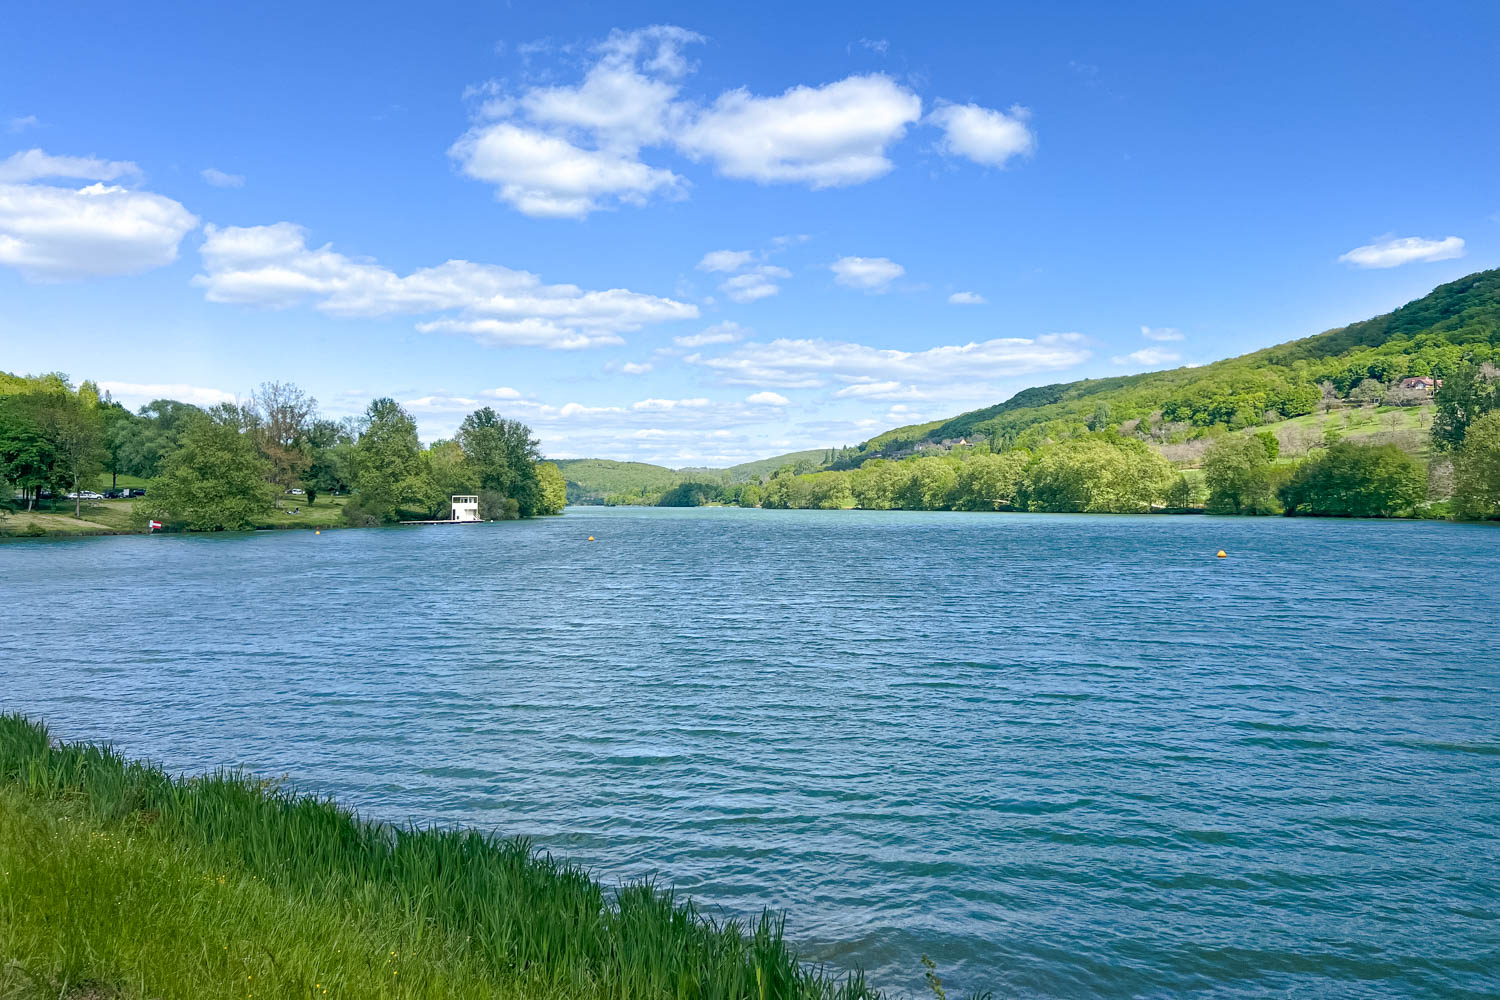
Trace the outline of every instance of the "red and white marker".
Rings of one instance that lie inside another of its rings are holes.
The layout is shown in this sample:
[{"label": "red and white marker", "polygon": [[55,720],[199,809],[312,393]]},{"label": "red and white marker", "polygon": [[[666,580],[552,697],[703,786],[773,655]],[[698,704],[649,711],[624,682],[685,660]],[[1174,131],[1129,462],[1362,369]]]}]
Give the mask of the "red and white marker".
[{"label": "red and white marker", "polygon": [[148,520],[148,533],[153,532],[164,527],[161,522],[154,520]]}]

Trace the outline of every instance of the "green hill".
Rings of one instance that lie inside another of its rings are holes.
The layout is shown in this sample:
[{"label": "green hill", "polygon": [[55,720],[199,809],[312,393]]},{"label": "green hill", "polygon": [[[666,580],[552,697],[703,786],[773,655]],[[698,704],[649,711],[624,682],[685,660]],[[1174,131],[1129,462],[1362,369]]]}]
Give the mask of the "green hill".
[{"label": "green hill", "polygon": [[555,460],[565,479],[568,503],[603,503],[605,496],[621,494],[662,493],[683,479],[678,472],[665,467],[639,462],[626,462],[603,459]]},{"label": "green hill", "polygon": [[901,457],[923,446],[977,434],[989,439],[994,447],[1026,447],[1145,419],[1161,439],[1219,425],[1235,430],[1312,414],[1330,394],[1346,399],[1368,381],[1385,391],[1407,376],[1446,376],[1466,358],[1489,360],[1500,342],[1500,271],[1482,271],[1441,286],[1425,296],[1384,315],[1204,366],[1040,386],[1023,390],[1004,402],[939,421],[892,429],[840,454],[830,467],[850,468],[876,457]]}]

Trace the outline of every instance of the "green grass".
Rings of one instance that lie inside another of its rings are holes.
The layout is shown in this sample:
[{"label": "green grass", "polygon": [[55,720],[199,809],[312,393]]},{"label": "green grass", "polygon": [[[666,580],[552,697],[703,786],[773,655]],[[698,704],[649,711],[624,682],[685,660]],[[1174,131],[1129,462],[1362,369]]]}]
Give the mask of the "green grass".
[{"label": "green grass", "polygon": [[767,912],[751,927],[713,921],[669,892],[641,882],[608,892],[576,866],[535,852],[527,842],[495,840],[473,831],[370,825],[331,802],[291,794],[275,785],[231,772],[183,780],[89,744],[52,744],[43,727],[13,714],[0,722],[0,998],[95,998],[374,997],[682,998],[735,1000],[876,998],[858,974],[838,979],[801,964],[783,938],[781,921]]},{"label": "green grass", "polygon": [[[80,535],[145,533],[148,518],[134,509],[142,498],[82,502],[81,518],[74,518],[74,501],[60,499],[42,502],[41,509],[34,511],[11,509],[8,516],[0,517],[0,537],[26,535],[28,530],[44,532],[49,535]],[[348,497],[320,496],[314,504],[308,505],[303,497],[283,497],[282,506],[259,520],[257,528],[332,528],[344,525],[341,512]],[[301,514],[291,514],[292,508],[300,508]]]}]

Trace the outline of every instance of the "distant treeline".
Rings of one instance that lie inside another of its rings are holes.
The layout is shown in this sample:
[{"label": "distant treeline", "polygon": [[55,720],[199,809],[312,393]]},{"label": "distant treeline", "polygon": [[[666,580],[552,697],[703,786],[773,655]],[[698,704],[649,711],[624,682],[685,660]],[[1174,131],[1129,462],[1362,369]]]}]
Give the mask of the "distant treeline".
[{"label": "distant treeline", "polygon": [[1284,458],[1278,436],[1270,431],[1231,433],[1223,425],[1209,428],[1198,469],[1181,472],[1150,443],[1160,415],[1027,448],[994,451],[984,439],[951,447],[945,453],[867,461],[852,469],[802,472],[789,464],[760,483],[684,482],[654,496],[615,496],[611,501],[687,507],[713,503],[792,509],[872,509],[1131,513],[1200,510],[1216,513],[1379,517],[1420,515],[1471,518],[1500,517],[1500,374],[1494,368],[1466,363],[1455,368],[1436,393],[1429,440],[1443,474],[1434,476],[1418,458],[1394,444],[1343,440],[1333,428],[1298,461]]},{"label": "distant treeline", "polygon": [[541,461],[537,443],[527,426],[482,407],[465,418],[455,439],[421,445],[412,416],[392,399],[376,399],[360,416],[334,420],[319,415],[316,400],[290,383],[265,383],[244,404],[222,403],[206,408],[163,398],[133,412],[103,395],[91,381],[75,386],[60,373],[26,378],[0,373],[0,478],[11,484],[11,503],[31,509],[48,494],[74,493],[74,514],[82,505],[76,495],[104,474],[150,480],[146,497],[136,505],[141,514],[180,529],[213,530],[251,528],[296,489],[310,506],[321,495],[347,495],[341,516],[353,526],[386,523],[412,517],[446,517],[452,494],[479,495],[481,518],[500,519],[559,513],[565,502],[565,486],[557,467]]}]

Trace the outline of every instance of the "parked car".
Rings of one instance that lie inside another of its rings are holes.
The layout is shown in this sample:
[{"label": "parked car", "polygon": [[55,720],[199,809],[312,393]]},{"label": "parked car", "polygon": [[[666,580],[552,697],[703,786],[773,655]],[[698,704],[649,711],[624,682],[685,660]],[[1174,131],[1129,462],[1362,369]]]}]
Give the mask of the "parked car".
[{"label": "parked car", "polygon": [[301,496],[305,495],[305,490],[298,488],[294,488],[287,491],[289,495],[297,496]]},{"label": "parked car", "polygon": [[103,497],[106,499],[119,499],[128,496],[128,490],[113,488],[108,490],[104,491]]},{"label": "parked car", "polygon": [[146,490],[142,488],[132,488],[126,493],[130,497],[142,497],[146,495]]}]

